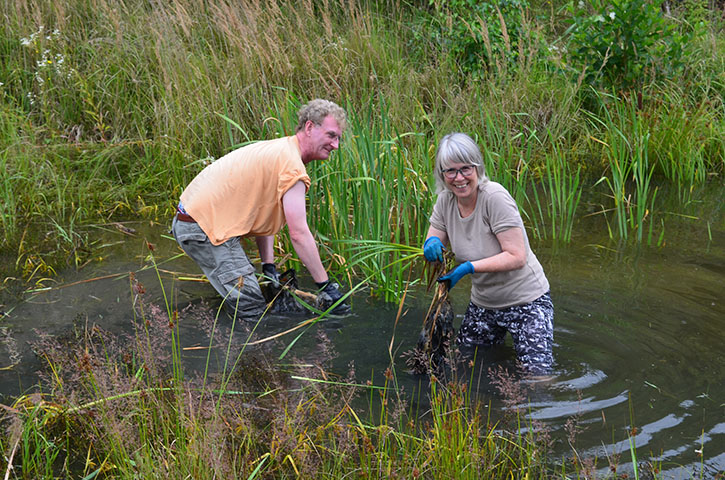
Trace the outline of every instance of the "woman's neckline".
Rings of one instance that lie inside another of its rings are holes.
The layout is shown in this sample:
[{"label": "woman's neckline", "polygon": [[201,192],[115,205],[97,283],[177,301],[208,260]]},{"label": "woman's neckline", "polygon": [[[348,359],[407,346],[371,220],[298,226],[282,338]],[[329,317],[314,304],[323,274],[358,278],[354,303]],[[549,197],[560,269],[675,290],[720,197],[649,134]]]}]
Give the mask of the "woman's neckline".
[{"label": "woman's neckline", "polygon": [[460,202],[459,202],[457,197],[455,197],[457,209],[460,216],[463,219],[470,217],[475,211],[478,203],[478,198],[480,194],[480,191],[476,190],[476,198],[472,201],[470,206],[468,205],[464,205]]}]

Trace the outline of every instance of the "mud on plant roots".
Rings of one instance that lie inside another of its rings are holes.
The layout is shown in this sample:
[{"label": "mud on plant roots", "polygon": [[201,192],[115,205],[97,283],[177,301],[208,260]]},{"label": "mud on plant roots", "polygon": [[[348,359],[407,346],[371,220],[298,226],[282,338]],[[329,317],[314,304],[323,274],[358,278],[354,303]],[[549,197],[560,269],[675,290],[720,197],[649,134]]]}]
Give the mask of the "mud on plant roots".
[{"label": "mud on plant roots", "polygon": [[429,374],[444,367],[451,342],[455,333],[453,325],[454,313],[449,298],[449,292],[448,283],[435,281],[446,271],[446,265],[451,258],[447,256],[446,262],[434,262],[429,270],[428,287],[429,291],[433,283],[436,283],[435,291],[432,301],[424,318],[423,323],[416,347],[402,354],[405,359],[406,365],[414,374]]}]

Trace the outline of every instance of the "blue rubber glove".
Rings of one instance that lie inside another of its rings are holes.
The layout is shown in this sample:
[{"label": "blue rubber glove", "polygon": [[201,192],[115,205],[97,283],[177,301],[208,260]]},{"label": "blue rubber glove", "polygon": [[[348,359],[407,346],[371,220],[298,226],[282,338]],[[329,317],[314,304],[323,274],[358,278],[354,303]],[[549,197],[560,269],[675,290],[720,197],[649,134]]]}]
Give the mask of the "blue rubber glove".
[{"label": "blue rubber glove", "polygon": [[438,278],[437,282],[442,282],[449,281],[449,290],[453,288],[458,281],[466,275],[474,273],[474,267],[470,261],[467,261],[457,267],[447,274]]},{"label": "blue rubber glove", "polygon": [[444,246],[440,239],[435,236],[430,236],[424,243],[423,248],[424,252],[424,256],[427,261],[432,262],[436,261],[443,262],[443,255],[442,251]]}]

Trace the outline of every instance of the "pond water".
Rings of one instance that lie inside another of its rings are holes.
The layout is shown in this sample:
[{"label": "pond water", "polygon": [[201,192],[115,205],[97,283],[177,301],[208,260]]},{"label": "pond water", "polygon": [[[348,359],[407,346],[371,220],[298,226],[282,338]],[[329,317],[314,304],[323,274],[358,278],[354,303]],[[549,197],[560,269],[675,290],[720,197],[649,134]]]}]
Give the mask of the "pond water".
[{"label": "pond water", "polygon": [[[709,232],[670,234],[667,246],[660,248],[613,248],[602,235],[576,237],[572,246],[556,247],[533,243],[550,281],[555,305],[556,377],[549,382],[525,386],[529,394],[528,415],[550,428],[558,456],[572,454],[564,427],[568,419],[576,417],[581,430],[575,443],[580,456],[606,457],[621,454],[619,472],[631,470],[628,433],[633,425],[638,460],[659,460],[668,478],[710,478],[725,469],[725,356],[722,351],[725,320],[725,232],[713,230]],[[13,397],[32,390],[40,363],[29,347],[39,331],[57,335],[68,333],[76,322],[95,324],[120,335],[129,331],[132,312],[128,273],[148,265],[146,239],[154,244],[164,286],[177,292],[180,305],[216,296],[207,283],[172,280],[171,272],[197,274],[196,266],[185,257],[173,258],[178,252],[174,241],[165,236],[166,226],[135,224],[138,234],[130,238],[112,228],[99,232],[97,248],[106,258],[77,272],[61,272],[53,289],[26,295],[21,301],[3,301],[6,314],[0,321],[0,403],[10,403]],[[322,322],[311,330],[323,329],[337,352],[332,369],[343,376],[353,360],[358,380],[384,384],[384,372],[390,363],[389,347],[392,342],[398,382],[416,403],[416,392],[426,379],[407,373],[401,354],[414,347],[431,296],[419,288],[409,293],[401,320],[395,322],[398,306],[375,301],[364,291],[353,298],[354,315]],[[486,373],[491,366],[513,369],[515,357],[509,337],[505,345],[479,354],[468,373],[479,396],[501,414],[503,400]],[[300,319],[272,317],[258,329],[258,339],[293,327]],[[456,328],[467,305],[469,283],[464,280],[452,292]],[[316,335],[309,331],[290,349],[290,357],[303,358],[317,349]],[[209,338],[195,325],[186,325],[182,319],[181,335],[184,345],[206,345]],[[161,299],[160,281],[153,270],[136,273],[152,298]],[[188,351],[189,362],[203,361],[205,354]],[[286,335],[275,349],[288,345],[297,334]],[[309,287],[309,279],[302,278],[303,288]],[[116,245],[101,249],[102,242]]]}]

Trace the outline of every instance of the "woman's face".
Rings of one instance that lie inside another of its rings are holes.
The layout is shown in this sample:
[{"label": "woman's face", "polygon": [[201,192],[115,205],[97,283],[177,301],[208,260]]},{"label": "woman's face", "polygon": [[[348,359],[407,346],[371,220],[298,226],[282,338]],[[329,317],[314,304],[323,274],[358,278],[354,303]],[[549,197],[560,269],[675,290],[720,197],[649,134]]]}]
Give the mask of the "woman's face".
[{"label": "woman's face", "polygon": [[458,200],[475,199],[477,194],[478,182],[477,170],[475,165],[460,163],[451,163],[449,168],[443,171],[443,175],[446,185],[456,196]]}]

